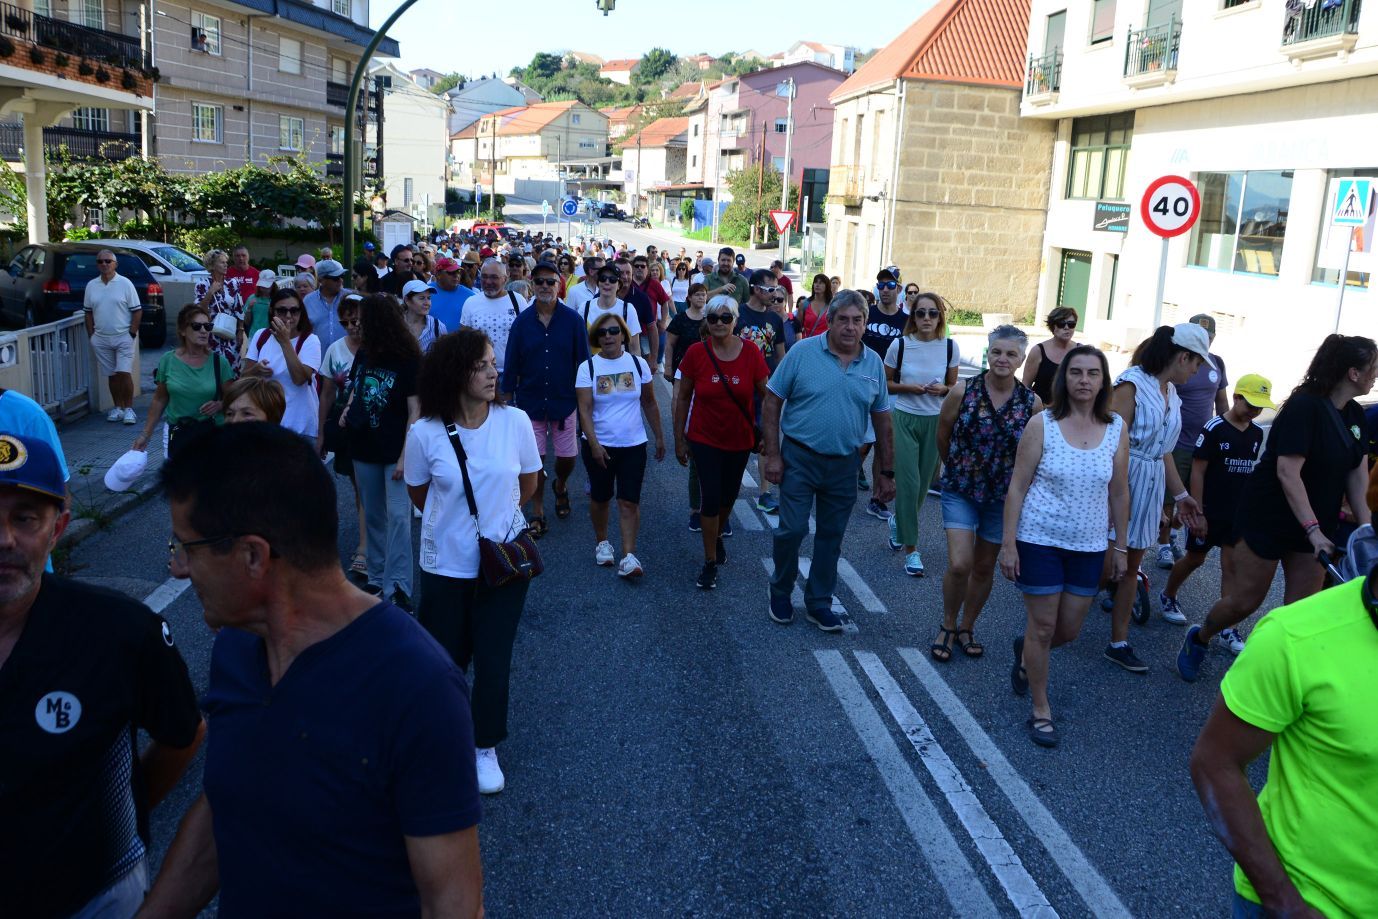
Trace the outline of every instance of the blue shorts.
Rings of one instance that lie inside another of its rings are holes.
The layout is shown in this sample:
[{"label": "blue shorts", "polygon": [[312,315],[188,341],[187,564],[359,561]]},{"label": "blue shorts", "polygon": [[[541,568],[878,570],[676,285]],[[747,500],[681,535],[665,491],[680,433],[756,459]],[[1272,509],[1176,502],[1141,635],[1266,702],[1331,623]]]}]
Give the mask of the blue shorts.
[{"label": "blue shorts", "polygon": [[944,529],[960,529],[974,531],[981,540],[998,545],[1002,542],[1003,528],[1004,501],[978,502],[944,488],[941,498],[941,506]]},{"label": "blue shorts", "polygon": [[1025,594],[1043,596],[1065,593],[1081,597],[1094,597],[1099,589],[1105,551],[1076,551],[1017,541],[1020,570],[1017,586]]}]

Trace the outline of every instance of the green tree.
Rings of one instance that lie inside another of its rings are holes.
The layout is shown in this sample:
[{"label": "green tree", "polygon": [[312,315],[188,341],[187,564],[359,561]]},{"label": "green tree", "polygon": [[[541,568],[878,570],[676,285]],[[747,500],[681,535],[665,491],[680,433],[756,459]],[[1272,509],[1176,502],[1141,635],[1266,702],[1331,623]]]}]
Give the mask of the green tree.
[{"label": "green tree", "polygon": [[732,201],[724,211],[720,221],[720,235],[728,239],[745,240],[750,238],[753,225],[757,227],[757,240],[764,241],[778,237],[768,212],[777,207],[783,186],[781,174],[772,167],[763,167],[759,164],[726,174],[725,181],[733,197]]},{"label": "green tree", "polygon": [[463,82],[468,82],[467,77],[456,72],[452,72],[447,74],[437,81],[430,87],[430,91],[438,95],[443,94],[454,88],[459,84]]},{"label": "green tree", "polygon": [[657,81],[675,66],[677,59],[674,54],[663,48],[656,47],[647,52],[633,70],[632,77],[633,81],[642,85],[650,84]]}]

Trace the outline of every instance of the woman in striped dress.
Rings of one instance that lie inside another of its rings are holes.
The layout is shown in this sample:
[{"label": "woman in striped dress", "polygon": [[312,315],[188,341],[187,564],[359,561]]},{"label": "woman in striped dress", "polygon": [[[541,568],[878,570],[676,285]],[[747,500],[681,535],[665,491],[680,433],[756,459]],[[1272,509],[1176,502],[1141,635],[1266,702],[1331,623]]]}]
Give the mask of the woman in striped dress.
[{"label": "woman in striped dress", "polygon": [[1117,379],[1111,409],[1121,417],[1130,434],[1128,476],[1130,499],[1127,538],[1123,540],[1128,552],[1126,575],[1120,578],[1114,592],[1111,641],[1104,656],[1132,673],[1146,673],[1149,667],[1139,659],[1128,642],[1129,622],[1137,588],[1137,572],[1146,549],[1156,546],[1164,492],[1175,497],[1177,515],[1193,530],[1200,527],[1200,510],[1182,482],[1171,454],[1181,430],[1181,401],[1174,388],[1190,379],[1205,361],[1215,366],[1209,355],[1209,337],[1203,328],[1186,322],[1175,326],[1161,326],[1136,349],[1131,366]]}]

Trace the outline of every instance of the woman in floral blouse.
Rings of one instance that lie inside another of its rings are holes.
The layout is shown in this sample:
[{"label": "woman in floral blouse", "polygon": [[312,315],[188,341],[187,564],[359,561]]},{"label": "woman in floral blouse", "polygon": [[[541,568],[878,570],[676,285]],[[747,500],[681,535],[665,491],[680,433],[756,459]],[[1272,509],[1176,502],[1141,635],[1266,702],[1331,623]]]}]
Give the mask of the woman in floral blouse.
[{"label": "woman in floral blouse", "polygon": [[973,627],[991,591],[994,570],[1002,540],[1004,503],[1014,466],[1019,439],[1028,421],[1044,408],[1038,396],[1014,376],[1025,357],[1027,336],[1012,325],[1001,325],[988,335],[987,370],[967,381],[957,381],[942,402],[937,430],[938,454],[944,458],[941,505],[948,546],[948,566],[943,578],[943,619],[938,638],[931,647],[932,656],[943,663],[951,659],[953,643],[969,657],[981,657],[984,649],[974,638]]},{"label": "woman in floral blouse", "polygon": [[213,323],[221,313],[230,313],[236,318],[236,329],[232,338],[227,339],[213,333],[211,337],[211,350],[223,356],[233,368],[238,369],[245,336],[244,313],[244,303],[232,285],[227,284],[226,278],[229,262],[228,253],[215,248],[206,254],[203,263],[210,272],[209,279],[198,281],[195,288],[196,304],[208,313]]}]

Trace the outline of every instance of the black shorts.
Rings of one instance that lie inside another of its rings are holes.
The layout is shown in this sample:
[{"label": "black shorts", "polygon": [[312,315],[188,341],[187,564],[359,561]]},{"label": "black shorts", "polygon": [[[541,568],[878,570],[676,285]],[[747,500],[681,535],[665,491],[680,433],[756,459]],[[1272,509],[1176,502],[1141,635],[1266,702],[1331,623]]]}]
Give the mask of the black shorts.
[{"label": "black shorts", "polygon": [[639,503],[647,459],[647,448],[645,443],[631,447],[603,447],[608,455],[607,465],[603,466],[593,460],[588,442],[584,441],[581,448],[584,462],[590,485],[590,499],[601,503],[611,501],[615,491],[617,499],[635,504]]},{"label": "black shorts", "polygon": [[700,505],[704,514],[711,516],[729,512],[737,499],[751,451],[727,451],[689,440],[689,449],[697,470],[701,493]]},{"label": "black shorts", "polygon": [[1188,552],[1207,552],[1214,547],[1232,547],[1238,540],[1234,517],[1229,517],[1207,519],[1207,534],[1204,539],[1200,539],[1188,529],[1185,547]]}]

